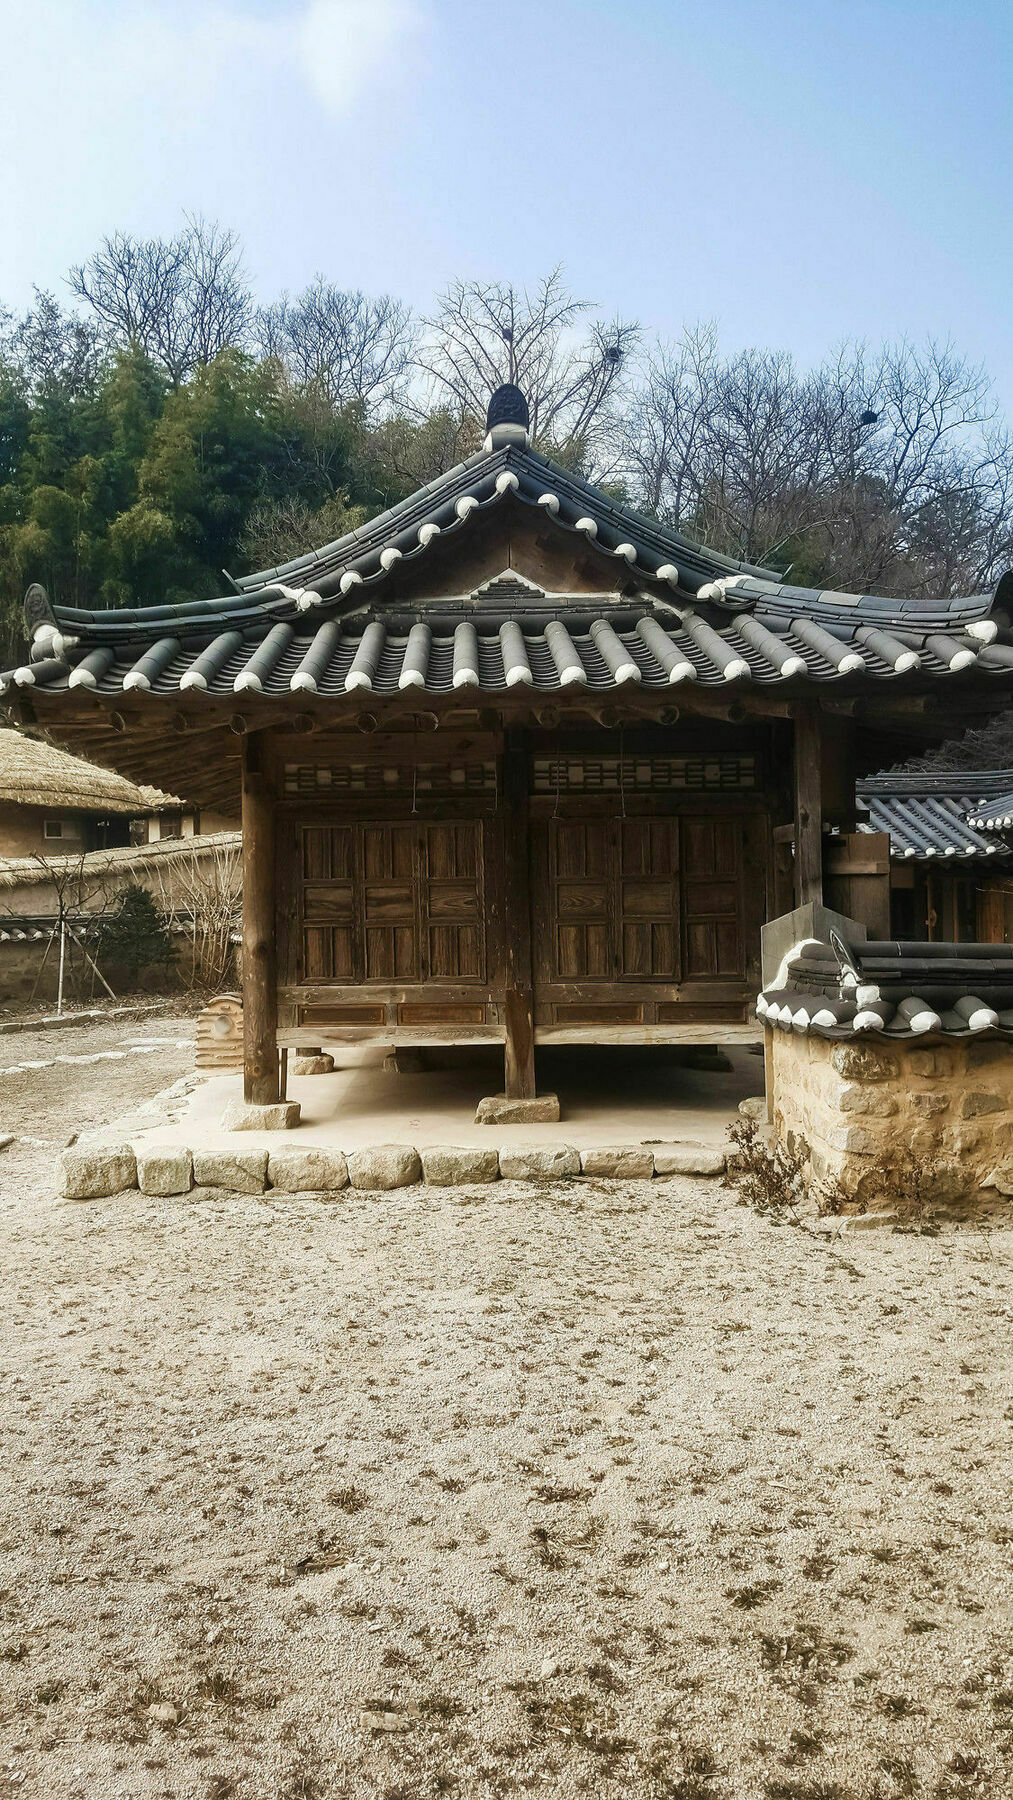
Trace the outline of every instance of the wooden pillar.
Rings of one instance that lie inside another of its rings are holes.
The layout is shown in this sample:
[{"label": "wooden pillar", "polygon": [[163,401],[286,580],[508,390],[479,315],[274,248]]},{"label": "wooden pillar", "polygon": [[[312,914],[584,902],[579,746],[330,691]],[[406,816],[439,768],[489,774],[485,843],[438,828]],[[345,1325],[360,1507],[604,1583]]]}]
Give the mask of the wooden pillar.
[{"label": "wooden pillar", "polygon": [[525,733],[510,730],[505,734],[503,764],[503,798],[505,850],[504,887],[505,993],[505,1095],[513,1100],[535,1098],[534,1023],[531,928],[529,785],[528,754]]},{"label": "wooden pillar", "polygon": [[276,1104],[280,1098],[279,1065],[277,1045],[277,962],[275,938],[275,822],[274,798],[264,764],[263,733],[244,737],[242,744],[243,980],[244,1070],[244,1096],[247,1103],[261,1105]]},{"label": "wooden pillar", "polygon": [[822,903],[822,833],[823,737],[820,715],[815,705],[805,704],[795,713],[794,726],[795,904],[800,906],[810,902]]}]

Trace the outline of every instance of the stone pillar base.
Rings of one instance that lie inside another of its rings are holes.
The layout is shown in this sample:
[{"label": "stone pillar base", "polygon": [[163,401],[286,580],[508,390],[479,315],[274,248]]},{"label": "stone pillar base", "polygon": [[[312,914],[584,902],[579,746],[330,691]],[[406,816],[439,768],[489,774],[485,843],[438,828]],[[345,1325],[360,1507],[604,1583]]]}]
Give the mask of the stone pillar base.
[{"label": "stone pillar base", "polygon": [[272,1131],[292,1129],[299,1125],[301,1109],[299,1103],[290,1101],[259,1105],[236,1101],[227,1106],[220,1121],[221,1129],[229,1131]]},{"label": "stone pillar base", "polygon": [[717,1046],[697,1045],[681,1047],[677,1054],[676,1060],[682,1066],[692,1070],[712,1072],[729,1072],[733,1066],[727,1054]]},{"label": "stone pillar base", "polygon": [[294,1076],[307,1076],[333,1073],[335,1067],[334,1058],[329,1054],[320,1052],[308,1053],[297,1052],[294,1058],[289,1065],[289,1073]]},{"label": "stone pillar base", "polygon": [[399,1074],[418,1074],[424,1072],[427,1066],[424,1052],[421,1048],[403,1047],[388,1052],[384,1059],[384,1071]]},{"label": "stone pillar base", "polygon": [[489,1124],[558,1122],[560,1118],[560,1109],[558,1097],[552,1093],[530,1098],[509,1098],[503,1093],[481,1099],[475,1113],[475,1122]]}]

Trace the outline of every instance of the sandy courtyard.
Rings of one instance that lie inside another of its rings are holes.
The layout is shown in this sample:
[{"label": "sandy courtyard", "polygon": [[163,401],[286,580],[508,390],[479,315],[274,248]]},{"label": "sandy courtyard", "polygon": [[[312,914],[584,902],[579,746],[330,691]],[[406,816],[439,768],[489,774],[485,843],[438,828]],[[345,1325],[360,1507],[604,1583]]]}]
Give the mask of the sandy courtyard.
[{"label": "sandy courtyard", "polygon": [[330,1203],[262,1197],[54,1204],[51,1164],[59,1143],[169,1082],[190,1064],[186,1020],[0,1039],[0,1065],[155,1041],[153,1052],[0,1076],[0,1127],[26,1135],[0,1154],[4,1406],[0,1547],[0,1795],[89,1800],[423,1800],[440,1795],[658,1796],[658,1800],[940,1800],[1013,1794],[1013,1457],[1013,1232],[869,1233],[835,1245],[753,1216],[717,1184],[684,1180],[344,1195]]}]

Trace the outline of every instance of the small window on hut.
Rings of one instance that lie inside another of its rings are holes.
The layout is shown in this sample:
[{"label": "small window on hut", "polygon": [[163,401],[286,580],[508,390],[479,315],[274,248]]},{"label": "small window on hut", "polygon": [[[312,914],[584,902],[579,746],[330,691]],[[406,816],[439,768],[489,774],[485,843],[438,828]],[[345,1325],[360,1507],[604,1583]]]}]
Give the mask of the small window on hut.
[{"label": "small window on hut", "polygon": [[46,818],[43,823],[43,836],[45,840],[59,840],[68,835],[65,821],[58,818]]}]

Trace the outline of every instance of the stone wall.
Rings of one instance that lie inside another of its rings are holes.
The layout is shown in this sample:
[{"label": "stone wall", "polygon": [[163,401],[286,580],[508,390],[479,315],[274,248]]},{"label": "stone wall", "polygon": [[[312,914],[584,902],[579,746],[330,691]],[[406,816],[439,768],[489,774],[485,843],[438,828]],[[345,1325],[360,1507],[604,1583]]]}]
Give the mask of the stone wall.
[{"label": "stone wall", "polygon": [[[0,942],[0,1012],[23,1007],[31,1000],[39,1008],[47,1007],[57,999],[59,963],[58,943],[54,943],[46,956],[47,939],[30,939]],[[141,969],[130,993],[170,994],[188,990],[192,984],[192,945],[184,935],[175,940],[178,959],[167,969],[157,964]],[[65,979],[64,1004],[68,1011],[108,998],[100,982],[92,978],[77,946],[69,951],[70,966]],[[120,998],[121,971],[107,965],[102,971]]]},{"label": "stone wall", "polygon": [[899,1204],[963,1202],[1013,1193],[1013,1044],[993,1038],[897,1042],[841,1042],[774,1029],[772,1033],[773,1121],[780,1138],[792,1133],[809,1147],[813,1174],[839,1190],[854,1209],[891,1209]]}]

